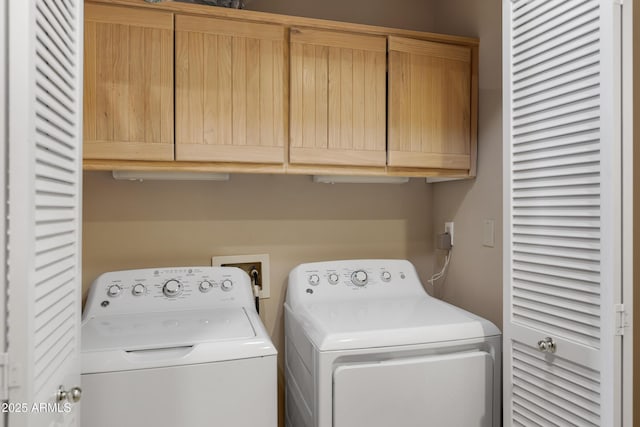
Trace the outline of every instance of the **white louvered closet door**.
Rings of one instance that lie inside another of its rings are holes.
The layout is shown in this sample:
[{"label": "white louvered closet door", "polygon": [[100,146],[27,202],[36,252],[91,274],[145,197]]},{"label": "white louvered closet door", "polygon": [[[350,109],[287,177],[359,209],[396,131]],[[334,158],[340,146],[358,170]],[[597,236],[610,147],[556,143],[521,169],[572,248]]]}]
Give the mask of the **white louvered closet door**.
[{"label": "white louvered closet door", "polygon": [[[504,426],[620,426],[620,337],[616,335],[615,310],[621,296],[620,227],[621,200],[620,79],[620,5],[613,0],[519,1],[504,0],[503,7],[505,197],[504,328]],[[543,343],[548,337],[555,345],[555,349]]]},{"label": "white louvered closet door", "polygon": [[8,356],[9,364],[8,423],[9,427],[32,426],[74,426],[78,424],[79,404],[70,404],[69,399],[56,406],[56,393],[60,387],[67,392],[80,385],[79,343],[80,333],[81,267],[81,196],[82,52],[83,0],[8,0],[8,7],[8,108],[8,219],[7,226],[8,304]]}]

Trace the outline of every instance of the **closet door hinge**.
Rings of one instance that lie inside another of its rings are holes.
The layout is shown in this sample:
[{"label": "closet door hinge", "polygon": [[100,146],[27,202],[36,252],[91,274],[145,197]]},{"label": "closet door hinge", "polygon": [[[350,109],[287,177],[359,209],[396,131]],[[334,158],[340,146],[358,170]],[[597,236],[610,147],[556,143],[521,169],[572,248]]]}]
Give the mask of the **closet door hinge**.
[{"label": "closet door hinge", "polygon": [[623,336],[625,328],[629,326],[627,318],[627,314],[625,310],[624,304],[617,304],[614,306],[615,316],[615,336]]},{"label": "closet door hinge", "polygon": [[9,360],[8,353],[0,353],[0,401],[8,400],[9,396],[8,394],[9,382]]}]

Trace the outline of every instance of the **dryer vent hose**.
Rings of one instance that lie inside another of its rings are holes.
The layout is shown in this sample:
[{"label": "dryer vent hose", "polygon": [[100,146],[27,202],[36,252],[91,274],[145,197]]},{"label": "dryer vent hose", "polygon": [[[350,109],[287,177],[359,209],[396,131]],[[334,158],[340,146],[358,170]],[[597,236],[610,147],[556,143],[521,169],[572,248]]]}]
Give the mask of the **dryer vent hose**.
[{"label": "dryer vent hose", "polygon": [[259,273],[257,269],[253,267],[250,271],[251,284],[253,293],[255,300],[255,305],[257,313],[259,314],[260,310],[259,301],[260,303],[259,294],[260,288],[258,284],[259,282]]}]

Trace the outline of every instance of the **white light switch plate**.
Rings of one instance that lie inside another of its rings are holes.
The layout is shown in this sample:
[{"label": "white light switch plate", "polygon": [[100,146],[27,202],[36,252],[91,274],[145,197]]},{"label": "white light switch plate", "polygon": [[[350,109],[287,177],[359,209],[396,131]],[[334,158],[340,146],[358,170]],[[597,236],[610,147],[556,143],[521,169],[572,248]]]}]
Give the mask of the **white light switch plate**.
[{"label": "white light switch plate", "polygon": [[483,246],[490,247],[495,247],[495,221],[491,219],[485,219],[483,222]]}]

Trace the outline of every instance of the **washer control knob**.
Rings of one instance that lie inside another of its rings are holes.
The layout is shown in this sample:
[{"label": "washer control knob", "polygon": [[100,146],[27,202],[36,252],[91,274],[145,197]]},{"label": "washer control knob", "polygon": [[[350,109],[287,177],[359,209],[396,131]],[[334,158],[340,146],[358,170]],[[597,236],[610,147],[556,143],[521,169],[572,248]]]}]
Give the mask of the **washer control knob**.
[{"label": "washer control knob", "polygon": [[221,285],[221,289],[224,291],[228,291],[232,290],[233,286],[233,284],[232,280],[228,279],[226,279],[222,281]]},{"label": "washer control knob", "polygon": [[110,297],[115,297],[119,295],[122,289],[119,285],[110,285],[107,290],[107,295]]},{"label": "washer control knob", "polygon": [[335,285],[339,282],[339,275],[336,273],[330,273],[328,277],[328,280],[330,284]]},{"label": "washer control knob", "polygon": [[352,273],[351,278],[353,284],[357,286],[363,286],[367,284],[368,278],[367,273],[363,270],[357,270]]},{"label": "washer control knob", "polygon": [[171,279],[166,282],[163,287],[163,292],[165,296],[170,297],[176,297],[181,294],[183,289],[183,285],[177,280],[175,279]]},{"label": "washer control knob", "polygon": [[212,283],[206,280],[205,280],[201,282],[199,286],[199,290],[204,293],[209,291],[211,290],[213,286]]},{"label": "washer control knob", "polygon": [[390,281],[392,277],[390,272],[385,270],[381,274],[381,278],[384,282],[388,282]]},{"label": "washer control knob", "polygon": [[146,287],[142,284],[137,284],[133,286],[132,290],[132,294],[135,296],[140,296],[146,293]]},{"label": "washer control knob", "polygon": [[308,283],[311,285],[316,286],[320,283],[320,278],[318,274],[311,274],[308,279]]}]

